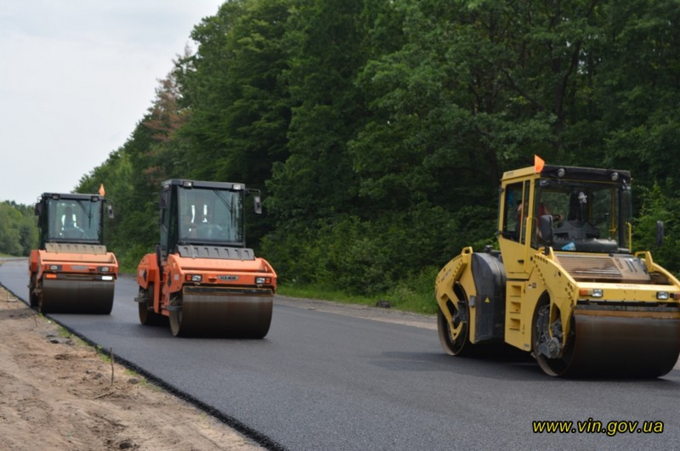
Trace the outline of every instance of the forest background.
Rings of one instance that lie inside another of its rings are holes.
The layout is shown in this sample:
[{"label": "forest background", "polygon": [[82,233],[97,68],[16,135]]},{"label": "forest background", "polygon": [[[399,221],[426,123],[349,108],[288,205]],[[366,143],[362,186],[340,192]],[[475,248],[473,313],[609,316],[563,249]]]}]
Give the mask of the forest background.
[{"label": "forest background", "polygon": [[[190,36],[198,46],[179,55],[171,72],[160,82],[151,106],[122,147],[111,152],[108,159],[79,180],[76,192],[97,192],[102,183],[117,213],[106,225],[105,241],[127,271],[133,271],[142,255],[151,251],[158,240],[158,194],[161,181],[171,178],[240,182],[263,191],[265,215],[247,217],[248,245],[274,265],[283,288],[390,300],[409,309],[435,311],[432,293],[436,272],[466,245],[479,250],[495,241],[499,180],[504,171],[532,165],[535,153],[551,164],[631,169],[634,177],[635,249],[652,249],[656,260],[678,275],[680,271],[679,182],[680,104],[680,0],[230,0],[196,26]],[[0,254],[27,255],[37,238],[32,207],[0,202]],[[662,248],[653,248],[656,220],[665,221],[666,240]]]}]

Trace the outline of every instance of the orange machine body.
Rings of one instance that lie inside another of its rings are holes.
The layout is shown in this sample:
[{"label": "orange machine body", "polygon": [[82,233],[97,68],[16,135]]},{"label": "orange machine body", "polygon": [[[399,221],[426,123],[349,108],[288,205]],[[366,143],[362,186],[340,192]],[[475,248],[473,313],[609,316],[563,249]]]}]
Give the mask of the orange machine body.
[{"label": "orange machine body", "polygon": [[[117,280],[119,268],[115,255],[111,252],[78,253],[75,248],[72,252],[63,252],[43,250],[32,250],[29,259],[29,275],[34,275],[38,279],[46,278],[53,279],[96,280]],[[94,246],[86,246],[90,249]]]},{"label": "orange machine body", "polygon": [[[145,254],[139,264],[136,277],[139,286],[153,294],[153,309],[155,313],[169,316],[168,308],[175,296],[180,295],[185,287],[200,287],[217,292],[224,292],[237,291],[245,289],[254,289],[263,293],[268,291],[271,295],[275,294],[277,287],[277,276],[273,268],[266,260],[259,258],[252,260],[234,260],[182,257],[178,254],[169,254],[163,271],[159,270],[156,253]],[[150,284],[155,288],[149,291]]]}]

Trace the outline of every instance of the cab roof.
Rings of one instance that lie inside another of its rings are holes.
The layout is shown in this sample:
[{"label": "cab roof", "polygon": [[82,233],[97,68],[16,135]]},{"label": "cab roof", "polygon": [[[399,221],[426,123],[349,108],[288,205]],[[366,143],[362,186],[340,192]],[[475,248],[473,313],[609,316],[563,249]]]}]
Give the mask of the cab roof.
[{"label": "cab roof", "polygon": [[104,197],[98,194],[88,194],[66,193],[50,193],[46,192],[41,195],[41,199],[51,199],[58,200],[62,199],[69,200],[82,200],[97,201],[104,200]]},{"label": "cab roof", "polygon": [[223,189],[238,191],[247,189],[246,188],[245,184],[241,183],[222,182],[200,181],[186,179],[170,179],[162,182],[161,186],[164,188],[174,185],[182,186],[186,188]]},{"label": "cab roof", "polygon": [[567,166],[549,165],[545,165],[540,173],[537,173],[533,166],[505,172],[501,181],[505,181],[533,176],[537,178],[561,179],[591,181],[602,182],[610,182],[630,184],[632,179],[629,171],[623,170],[595,168]]}]

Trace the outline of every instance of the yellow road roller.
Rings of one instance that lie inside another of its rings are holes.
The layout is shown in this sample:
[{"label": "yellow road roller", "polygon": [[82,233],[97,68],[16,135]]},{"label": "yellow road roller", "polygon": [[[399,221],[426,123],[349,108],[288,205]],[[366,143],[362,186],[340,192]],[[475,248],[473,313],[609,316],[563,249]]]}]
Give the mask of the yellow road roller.
[{"label": "yellow road roller", "polygon": [[[467,246],[438,273],[435,286],[438,308],[438,333],[443,350],[451,355],[471,355],[488,345],[504,343],[532,354],[547,376],[660,377],[673,369],[680,352],[680,282],[669,272],[654,262],[649,251],[631,252],[631,176],[629,171],[548,165],[538,158],[534,166],[504,173],[501,182],[498,227],[498,249],[488,248],[479,253]],[[657,223],[657,242],[663,240],[663,223]]]}]

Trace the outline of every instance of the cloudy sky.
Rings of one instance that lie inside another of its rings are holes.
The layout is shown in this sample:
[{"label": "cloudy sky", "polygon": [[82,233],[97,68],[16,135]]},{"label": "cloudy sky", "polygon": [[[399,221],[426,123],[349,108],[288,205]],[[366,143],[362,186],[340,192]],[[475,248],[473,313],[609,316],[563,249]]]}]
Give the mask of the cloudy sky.
[{"label": "cloudy sky", "polygon": [[192,29],[205,17],[215,15],[223,0],[0,0],[0,200],[12,200],[24,204],[33,204],[42,192],[71,192],[77,185],[81,177],[105,161],[110,153],[122,146],[151,104],[158,81],[172,69],[172,62],[187,44],[196,48],[189,36]]}]

